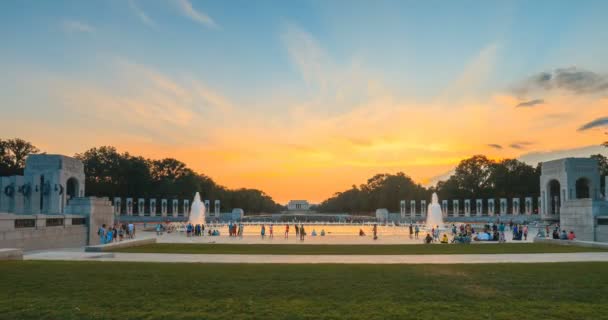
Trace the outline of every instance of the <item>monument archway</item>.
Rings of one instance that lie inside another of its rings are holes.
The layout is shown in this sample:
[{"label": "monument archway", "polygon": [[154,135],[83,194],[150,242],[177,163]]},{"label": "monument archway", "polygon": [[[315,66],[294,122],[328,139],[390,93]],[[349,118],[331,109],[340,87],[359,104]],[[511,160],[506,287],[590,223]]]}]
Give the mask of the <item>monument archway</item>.
[{"label": "monument archway", "polygon": [[548,201],[548,214],[555,215],[559,214],[559,209],[561,205],[561,185],[559,181],[555,179],[549,181],[547,188],[549,194]]},{"label": "monument archway", "polygon": [[69,200],[79,196],[79,183],[77,179],[73,177],[72,177],[67,180],[66,185],[66,193],[67,199],[65,200],[69,201]]},{"label": "monument archway", "polygon": [[590,181],[587,177],[582,177],[578,179],[577,178],[575,186],[576,194],[576,199],[582,199],[591,198],[591,190]]}]

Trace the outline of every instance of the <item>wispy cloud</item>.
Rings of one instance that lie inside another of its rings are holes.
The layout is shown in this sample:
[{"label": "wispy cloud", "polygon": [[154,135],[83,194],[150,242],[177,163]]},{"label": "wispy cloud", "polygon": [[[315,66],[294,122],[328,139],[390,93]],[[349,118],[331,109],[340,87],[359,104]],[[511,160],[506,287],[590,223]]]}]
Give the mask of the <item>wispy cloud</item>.
[{"label": "wispy cloud", "polygon": [[204,12],[196,9],[192,5],[192,3],[188,0],[176,0],[176,3],[181,12],[186,16],[196,22],[211,28],[217,28],[218,26],[212,18]]},{"label": "wispy cloud", "polygon": [[575,67],[569,67],[567,68],[558,68],[551,72],[541,72],[530,77],[517,86],[514,90],[517,94],[524,96],[532,92],[537,92],[557,90],[561,90],[573,94],[587,94],[604,92],[608,92],[608,75],[602,74],[587,70]]},{"label": "wispy cloud", "polygon": [[502,149],[503,147],[499,144],[487,144],[488,147],[496,149]]},{"label": "wispy cloud", "polygon": [[63,28],[66,32],[73,33],[77,32],[90,33],[96,30],[95,29],[95,28],[88,24],[80,21],[72,20],[64,20],[62,24]]},{"label": "wispy cloud", "polygon": [[578,128],[578,131],[584,131],[595,128],[599,127],[608,126],[608,117],[601,117],[587,123]]},{"label": "wispy cloud", "polygon": [[525,101],[520,103],[515,106],[517,107],[532,107],[544,103],[544,99],[532,99],[534,100]]},{"label": "wispy cloud", "polygon": [[145,24],[151,27],[153,27],[156,25],[154,21],[137,5],[135,0],[129,0],[128,2],[131,9],[140,20]]}]

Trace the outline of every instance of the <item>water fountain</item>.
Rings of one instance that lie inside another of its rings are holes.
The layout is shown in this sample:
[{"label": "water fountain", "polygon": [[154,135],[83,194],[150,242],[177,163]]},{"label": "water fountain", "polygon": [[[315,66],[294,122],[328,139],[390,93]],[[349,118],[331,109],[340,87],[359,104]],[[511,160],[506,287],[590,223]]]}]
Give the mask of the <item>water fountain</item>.
[{"label": "water fountain", "polygon": [[201,200],[201,198],[199,192],[196,192],[194,199],[192,203],[189,217],[188,222],[194,225],[199,224],[203,225],[204,223],[205,225],[205,214],[206,208],[204,204]]},{"label": "water fountain", "polygon": [[438,226],[440,229],[444,227],[444,223],[443,218],[441,205],[439,203],[438,197],[436,193],[432,193],[432,202],[428,205],[428,209],[426,219],[426,224],[427,228],[434,228]]}]

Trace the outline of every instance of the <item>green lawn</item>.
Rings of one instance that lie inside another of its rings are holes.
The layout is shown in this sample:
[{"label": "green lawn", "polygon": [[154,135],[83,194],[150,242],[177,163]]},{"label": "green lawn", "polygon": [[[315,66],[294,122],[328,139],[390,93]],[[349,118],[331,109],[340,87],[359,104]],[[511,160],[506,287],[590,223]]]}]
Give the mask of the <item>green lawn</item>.
[{"label": "green lawn", "polygon": [[231,319],[467,319],[600,319],[608,316],[608,263],[437,265],[299,265],[195,264],[95,262],[0,261],[0,319]]},{"label": "green lawn", "polygon": [[150,253],[179,253],[202,254],[292,254],[297,255],[308,254],[321,255],[336,254],[351,255],[355,254],[368,255],[442,254],[480,254],[513,253],[553,253],[586,252],[606,251],[607,250],[580,247],[533,243],[482,244],[460,245],[435,244],[431,245],[418,244],[412,245],[283,245],[261,244],[177,244],[173,243],[167,244],[160,243],[136,247],[113,250],[117,252]]}]

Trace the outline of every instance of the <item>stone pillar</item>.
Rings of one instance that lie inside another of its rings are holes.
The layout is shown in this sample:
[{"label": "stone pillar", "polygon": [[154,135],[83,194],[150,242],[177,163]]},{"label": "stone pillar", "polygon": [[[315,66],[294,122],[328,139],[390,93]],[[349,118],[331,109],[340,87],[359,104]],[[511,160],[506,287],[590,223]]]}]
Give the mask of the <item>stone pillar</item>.
[{"label": "stone pillar", "polygon": [[404,220],[405,218],[406,208],[406,204],[405,200],[401,200],[400,203],[400,214],[401,220]]},{"label": "stone pillar", "polygon": [[494,216],[495,214],[495,203],[493,198],[487,200],[488,204],[488,216]]},{"label": "stone pillar", "polygon": [[442,200],[442,214],[445,219],[448,215],[448,200]]},{"label": "stone pillar", "polygon": [[214,211],[215,217],[218,217],[219,219],[220,213],[220,200],[215,200],[214,203]]},{"label": "stone pillar", "polygon": [[10,197],[9,199],[8,195],[5,192],[6,188],[10,187],[9,186],[8,181],[8,177],[0,177],[0,212],[4,212],[8,213],[10,212],[8,206]]},{"label": "stone pillar", "polygon": [[533,205],[532,200],[534,198],[530,197],[525,197],[525,214],[527,215],[531,215],[532,213],[532,209]]},{"label": "stone pillar", "polygon": [[24,180],[21,192],[23,194],[24,202],[24,207],[23,212],[26,214],[37,214],[41,213],[40,206],[40,191],[39,182],[34,181],[34,177],[30,176],[24,176]]},{"label": "stone pillar", "polygon": [[114,200],[114,214],[117,216],[121,215],[121,212],[122,202],[120,197],[115,197]]},{"label": "stone pillar", "polygon": [[167,199],[161,199],[161,216],[163,217],[167,217],[167,205],[168,207]]},{"label": "stone pillar", "polygon": [[414,219],[416,215],[416,204],[415,200],[410,200],[410,215],[412,219]]},{"label": "stone pillar", "polygon": [[499,199],[500,205],[500,211],[499,211],[501,216],[503,216],[507,215],[507,208],[508,210],[507,199],[505,198],[501,198]]},{"label": "stone pillar", "polygon": [[172,202],[172,213],[171,213],[173,217],[178,217],[179,205],[179,200],[177,199],[173,199]]},{"label": "stone pillar", "polygon": [[155,198],[151,198],[150,200],[149,198],[149,208],[150,216],[156,216],[156,200]]},{"label": "stone pillar", "polygon": [[188,199],[187,199],[183,201],[183,212],[182,216],[187,217],[189,216],[190,208],[190,203]]},{"label": "stone pillar", "polygon": [[454,217],[458,217],[460,213],[459,210],[459,200],[453,200],[453,215]]},{"label": "stone pillar", "polygon": [[483,200],[481,199],[476,199],[476,216],[480,217],[483,216]]},{"label": "stone pillar", "polygon": [[471,212],[470,208],[471,209],[470,199],[465,199],[464,202],[464,209],[465,217],[470,217]]},{"label": "stone pillar", "polygon": [[540,216],[543,212],[542,201],[542,197],[538,197],[537,202],[537,212]]},{"label": "stone pillar", "polygon": [[519,215],[520,213],[520,199],[518,198],[513,198],[512,201],[512,214],[515,215]]},{"label": "stone pillar", "polygon": [[138,212],[138,216],[145,216],[145,199],[143,198],[139,198],[138,201],[138,206],[137,204]]},{"label": "stone pillar", "polygon": [[605,179],[605,187],[604,196],[606,201],[608,201],[608,176],[606,176]]},{"label": "stone pillar", "polygon": [[126,198],[126,212],[128,216],[132,216],[133,214],[133,198]]},{"label": "stone pillar", "polygon": [[427,212],[426,212],[428,208],[427,209],[427,205],[426,200],[421,200],[421,204],[420,213],[421,217],[426,217]]},{"label": "stone pillar", "polygon": [[13,205],[13,212],[16,214],[24,214],[24,207],[23,184],[23,176],[12,176],[11,179],[12,185],[14,186],[13,199],[14,204]]},{"label": "stone pillar", "polygon": [[210,200],[205,200],[204,203],[205,207],[205,211],[208,217],[209,215],[210,217],[211,209],[210,204]]},{"label": "stone pillar", "polygon": [[98,228],[104,224],[108,226],[114,225],[114,210],[112,204],[107,198],[87,197],[80,197],[76,198],[73,197],[65,209],[66,214],[79,215],[86,216],[88,227],[88,245],[95,245],[99,244],[99,237],[97,233]]}]

